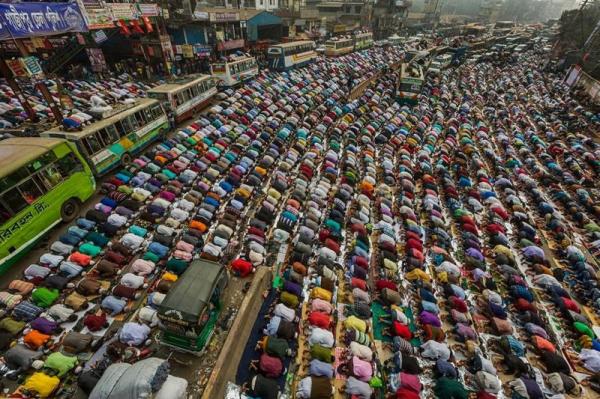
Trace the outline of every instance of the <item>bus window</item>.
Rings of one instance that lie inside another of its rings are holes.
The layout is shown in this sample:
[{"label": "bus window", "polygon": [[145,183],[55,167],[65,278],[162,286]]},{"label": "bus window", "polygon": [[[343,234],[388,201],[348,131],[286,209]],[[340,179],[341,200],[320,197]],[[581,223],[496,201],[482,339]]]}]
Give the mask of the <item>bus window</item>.
[{"label": "bus window", "polygon": [[145,120],[149,123],[155,119],[153,114],[153,110],[150,108],[145,108],[143,109]]},{"label": "bus window", "polygon": [[119,135],[115,126],[114,125],[110,125],[105,128],[107,132],[113,143],[119,140]]},{"label": "bus window", "polygon": [[12,187],[22,180],[27,178],[30,174],[26,167],[21,167],[11,174],[0,181],[0,193]]},{"label": "bus window", "polygon": [[52,152],[48,152],[32,162],[27,167],[29,174],[35,173],[35,172],[52,163],[56,160],[56,155]]},{"label": "bus window", "polygon": [[65,178],[75,173],[83,171],[83,166],[79,160],[74,153],[70,153],[58,160],[57,164],[61,174]]},{"label": "bus window", "polygon": [[41,196],[44,194],[38,186],[35,181],[37,177],[35,174],[32,178],[19,185],[18,188],[21,193],[23,198],[27,204],[31,204],[37,200]]},{"label": "bus window", "polygon": [[96,134],[90,134],[90,135],[82,139],[82,142],[84,147],[86,151],[89,156],[92,156],[98,152],[101,151],[104,146],[101,142],[99,142],[95,135]]},{"label": "bus window", "polygon": [[50,165],[41,172],[40,171],[40,176],[43,180],[46,187],[50,188],[50,189],[57,185],[63,180],[63,176],[57,165]]},{"label": "bus window", "polygon": [[141,127],[148,123],[145,119],[144,115],[142,111],[139,111],[134,114],[139,126]]},{"label": "bus window", "polygon": [[112,144],[116,141],[119,140],[113,138],[106,129],[100,129],[97,134],[101,142],[106,146]]},{"label": "bus window", "polygon": [[183,93],[181,92],[177,93],[176,94],[176,106],[183,105],[181,104],[185,103],[185,99]]},{"label": "bus window", "polygon": [[[197,86],[191,86],[190,89],[192,97],[194,98],[199,96],[199,87]],[[202,91],[201,89],[200,92]]]},{"label": "bus window", "polygon": [[131,132],[133,132],[139,129],[141,126],[138,122],[134,115],[130,115],[124,118],[125,121],[126,119],[131,127],[130,133]]},{"label": "bus window", "polygon": [[122,120],[115,122],[115,126],[120,137],[123,137],[127,135],[131,132],[133,131],[132,127],[127,119],[127,118],[122,119]]},{"label": "bus window", "polygon": [[2,224],[9,220],[11,218],[11,214],[7,208],[1,202],[0,204],[0,224]]},{"label": "bus window", "polygon": [[162,116],[163,112],[160,106],[161,105],[156,105],[151,108],[151,111],[153,115],[153,120],[156,119],[160,118]]},{"label": "bus window", "polygon": [[27,207],[28,204],[25,202],[23,197],[17,187],[16,187],[6,192],[2,195],[2,199],[5,204],[9,207],[13,215],[19,212],[23,209]]}]

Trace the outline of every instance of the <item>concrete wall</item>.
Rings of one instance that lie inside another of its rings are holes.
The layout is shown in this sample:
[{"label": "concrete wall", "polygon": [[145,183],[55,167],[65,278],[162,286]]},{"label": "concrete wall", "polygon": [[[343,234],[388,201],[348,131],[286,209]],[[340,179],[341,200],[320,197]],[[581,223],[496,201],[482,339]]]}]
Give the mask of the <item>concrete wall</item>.
[{"label": "concrete wall", "polygon": [[253,326],[257,315],[263,303],[262,293],[271,286],[272,280],[272,273],[270,268],[264,267],[259,267],[253,279],[251,286],[242,303],[230,330],[214,368],[210,376],[201,399],[219,399],[224,398],[225,388],[228,381],[234,382],[238,366],[243,353],[244,345],[247,341],[251,331],[249,327]]}]

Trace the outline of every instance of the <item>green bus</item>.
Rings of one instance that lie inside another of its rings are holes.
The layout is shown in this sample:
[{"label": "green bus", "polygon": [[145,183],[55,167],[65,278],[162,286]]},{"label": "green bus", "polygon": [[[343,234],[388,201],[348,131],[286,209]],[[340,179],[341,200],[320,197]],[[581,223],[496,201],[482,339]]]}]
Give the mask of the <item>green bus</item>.
[{"label": "green bus", "polygon": [[397,101],[401,104],[415,105],[418,101],[418,97],[421,91],[424,81],[424,75],[421,66],[415,63],[403,63],[401,67],[398,83],[397,92]]},{"label": "green bus", "polygon": [[160,340],[162,344],[184,352],[189,352],[199,356],[212,335],[222,307],[221,296],[228,282],[227,270],[218,263],[202,259],[192,262],[167,293],[158,310],[159,325],[161,332]]},{"label": "green bus", "polygon": [[61,139],[29,137],[31,138],[12,138],[0,141],[0,274],[4,272],[11,266],[54,226],[62,220],[68,222],[72,221],[78,214],[82,203],[92,196],[96,187],[94,176],[88,165],[73,144]]},{"label": "green bus", "polygon": [[61,138],[75,143],[97,176],[103,175],[118,166],[128,164],[131,160],[133,155],[139,152],[152,142],[165,135],[169,130],[169,122],[166,114],[158,100],[145,98],[138,100],[133,104],[117,108],[110,114],[103,119],[83,128],[79,131],[65,131],[59,126],[40,134],[41,137]]}]

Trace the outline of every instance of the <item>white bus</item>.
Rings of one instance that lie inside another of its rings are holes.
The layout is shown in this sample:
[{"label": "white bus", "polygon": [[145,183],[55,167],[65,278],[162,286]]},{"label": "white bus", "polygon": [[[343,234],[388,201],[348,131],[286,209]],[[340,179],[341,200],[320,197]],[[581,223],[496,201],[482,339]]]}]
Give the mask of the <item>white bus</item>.
[{"label": "white bus", "polygon": [[354,39],[350,37],[345,37],[343,38],[334,38],[326,41],[325,46],[325,56],[338,56],[350,53],[354,50]]},{"label": "white bus", "polygon": [[354,34],[354,49],[355,51],[364,49],[369,48],[373,46],[373,33],[371,32],[358,32]]},{"label": "white bus", "polygon": [[160,102],[154,99],[143,98],[130,105],[125,109],[97,122],[83,128],[79,131],[65,131],[60,125],[40,134],[41,137],[59,138],[67,140],[76,144],[79,151],[84,157],[96,175],[103,175],[115,167],[128,164],[131,160],[133,155],[140,152],[151,142],[165,136],[169,129],[169,122]]},{"label": "white bus", "polygon": [[209,75],[196,74],[185,77],[153,88],[148,91],[148,97],[159,100],[168,114],[172,113],[177,124],[191,117],[196,113],[203,109],[217,92],[217,88],[214,78]]},{"label": "white bus", "polygon": [[283,43],[271,46],[268,49],[268,58],[269,68],[272,70],[283,71],[295,67],[305,65],[313,61],[317,58],[317,54],[315,50],[315,41],[293,41],[295,42]]},{"label": "white bus", "polygon": [[250,56],[245,55],[243,56],[238,56],[230,57],[224,62],[218,62],[211,65],[211,73],[217,80],[219,87],[231,87],[253,78],[258,75],[259,69],[255,58]]}]

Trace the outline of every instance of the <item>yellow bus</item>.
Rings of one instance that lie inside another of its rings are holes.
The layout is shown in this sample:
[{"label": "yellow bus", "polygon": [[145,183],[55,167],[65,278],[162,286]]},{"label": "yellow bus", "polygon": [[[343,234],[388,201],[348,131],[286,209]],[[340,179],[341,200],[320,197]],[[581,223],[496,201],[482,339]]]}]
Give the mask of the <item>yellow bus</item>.
[{"label": "yellow bus", "polygon": [[354,49],[355,51],[364,49],[369,48],[373,46],[373,33],[371,32],[357,32],[355,33],[354,34]]},{"label": "yellow bus", "polygon": [[316,47],[314,41],[292,41],[294,42],[282,43],[273,45],[268,48],[268,62],[270,70],[279,71],[284,71],[293,68],[303,66],[314,61],[317,57]]},{"label": "yellow bus", "polygon": [[183,78],[175,80],[148,90],[148,96],[160,101],[167,114],[173,114],[176,123],[180,123],[188,119],[208,105],[212,97],[217,94],[217,89],[215,79],[209,75],[196,74],[187,76]]},{"label": "yellow bus", "polygon": [[350,37],[345,37],[343,38],[333,38],[326,41],[325,46],[325,56],[338,56],[350,53],[354,50],[354,39]]},{"label": "yellow bus", "polygon": [[219,87],[232,87],[242,83],[247,80],[251,79],[258,75],[259,71],[258,65],[254,57],[243,55],[245,56],[231,57],[224,62],[218,62],[211,65],[211,73],[217,80]]}]

